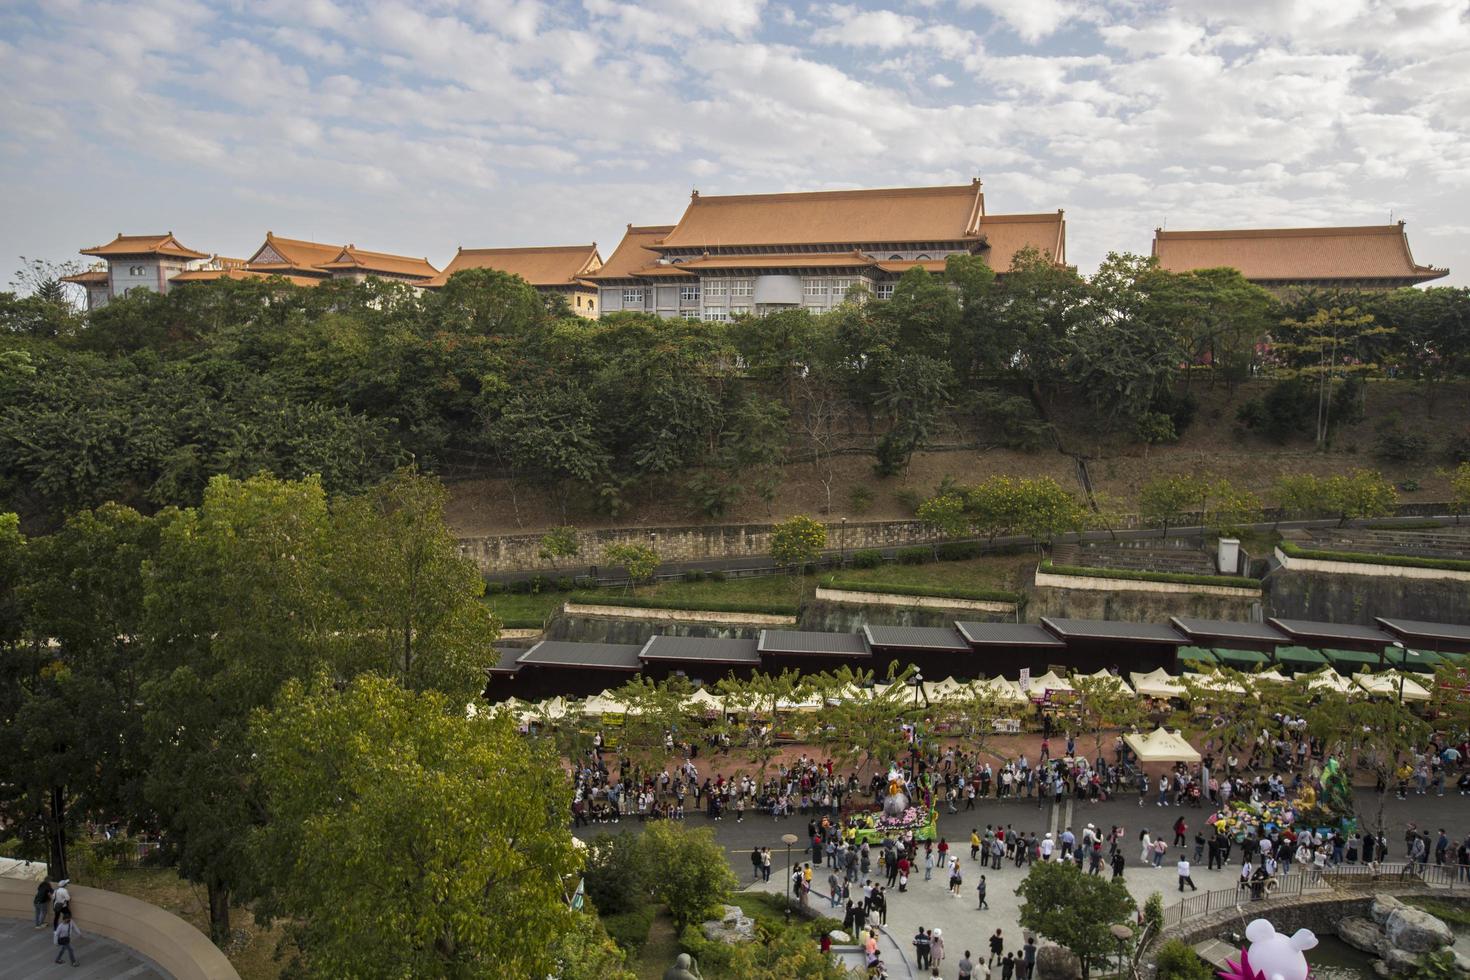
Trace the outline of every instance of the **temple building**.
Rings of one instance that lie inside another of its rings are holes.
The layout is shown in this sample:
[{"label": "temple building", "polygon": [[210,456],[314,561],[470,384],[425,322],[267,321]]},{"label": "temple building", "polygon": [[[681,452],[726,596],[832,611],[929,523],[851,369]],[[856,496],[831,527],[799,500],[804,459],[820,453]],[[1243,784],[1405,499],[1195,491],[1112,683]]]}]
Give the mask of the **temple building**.
[{"label": "temple building", "polygon": [[427,288],[439,288],[455,273],[470,269],[489,269],[521,277],[543,295],[558,295],[564,297],[571,311],[579,316],[596,319],[599,312],[598,287],[589,279],[604,266],[595,242],[587,245],[467,249],[460,247],[446,268],[432,279],[422,283]]},{"label": "temple building", "polygon": [[75,275],[64,277],[64,281],[82,285],[86,289],[88,310],[104,305],[112,299],[136,289],[167,293],[173,280],[184,271],[201,267],[211,258],[208,254],[189,249],[169,233],[152,235],[124,235],[120,232],[112,242],[81,250],[80,254],[94,257],[100,261],[93,268]]},{"label": "temple building", "polygon": [[675,226],[631,226],[607,265],[587,278],[598,283],[601,311],[636,310],[665,316],[727,321],[740,314],[762,314],[796,307],[824,313],[839,305],[853,287],[862,286],[881,299],[890,297],[895,281],[911,267],[942,272],[947,255],[977,254],[999,273],[1010,270],[1016,253],[1031,246],[1058,263],[1065,263],[1065,214],[987,215],[980,180],[968,184],[956,186],[723,196],[693,194],[684,215]]},{"label": "temple building", "polygon": [[1403,221],[1384,225],[1345,227],[1195,231],[1156,231],[1151,251],[1162,269],[1175,273],[1211,268],[1227,267],[1237,269],[1246,279],[1277,294],[1308,288],[1389,289],[1416,285],[1447,276],[1449,269],[1417,265],[1410,250]]}]

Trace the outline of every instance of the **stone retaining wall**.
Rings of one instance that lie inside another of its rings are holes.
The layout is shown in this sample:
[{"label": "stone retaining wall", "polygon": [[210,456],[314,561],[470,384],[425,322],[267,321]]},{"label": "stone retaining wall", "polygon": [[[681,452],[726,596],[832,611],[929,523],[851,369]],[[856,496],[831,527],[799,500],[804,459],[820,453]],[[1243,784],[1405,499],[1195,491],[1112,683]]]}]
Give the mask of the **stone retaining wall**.
[{"label": "stone retaining wall", "polygon": [[915,607],[973,611],[1014,615],[1018,606],[1012,602],[947,598],[939,596],[920,596],[819,587],[815,591],[815,599],[841,603],[851,603],[884,606]]},{"label": "stone retaining wall", "polygon": [[1036,587],[1044,587],[1113,592],[1125,591],[1164,594],[1192,594],[1251,599],[1260,599],[1261,589],[1236,586],[1212,585],[1199,585],[1186,583],[1153,581],[1097,576],[1074,575],[1043,571],[1038,567],[1035,576]]}]

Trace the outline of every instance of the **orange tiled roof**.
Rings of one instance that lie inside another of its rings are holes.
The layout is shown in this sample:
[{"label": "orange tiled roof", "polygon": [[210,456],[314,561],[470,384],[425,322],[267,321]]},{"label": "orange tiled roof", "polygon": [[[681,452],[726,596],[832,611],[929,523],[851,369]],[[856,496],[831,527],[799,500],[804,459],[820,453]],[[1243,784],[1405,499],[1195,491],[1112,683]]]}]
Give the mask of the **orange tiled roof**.
[{"label": "orange tiled roof", "polygon": [[334,270],[359,270],[366,273],[384,273],[396,275],[419,277],[426,279],[434,277],[439,272],[427,260],[359,249],[350,243],[340,251],[332,261],[320,264],[319,268]]},{"label": "orange tiled roof", "polygon": [[838,253],[752,254],[720,255],[708,256],[679,263],[676,268],[703,270],[742,268],[810,268],[843,267],[861,268],[874,266],[877,262],[872,256],[855,251]]},{"label": "orange tiled roof", "polygon": [[658,260],[660,254],[648,246],[657,242],[674,229],[673,225],[651,226],[634,226],[630,222],[623,238],[611,255],[594,274],[585,277],[592,280],[626,278],[648,274],[637,270],[647,268]]},{"label": "orange tiled roof", "polygon": [[109,280],[109,272],[104,269],[92,269],[79,273],[62,277],[60,281],[85,285],[92,284],[106,284]]},{"label": "orange tiled roof", "polygon": [[1221,267],[1233,267],[1248,279],[1256,281],[1391,279],[1424,282],[1447,275],[1449,270],[1415,264],[1408,245],[1403,221],[1394,224],[1350,227],[1197,231],[1156,231],[1152,251],[1163,269],[1174,272]]},{"label": "orange tiled roof", "polygon": [[942,259],[931,259],[927,260],[888,260],[875,263],[879,269],[886,272],[902,274],[912,268],[919,267],[930,273],[935,274],[943,273],[946,268],[946,261]]},{"label": "orange tiled roof", "polygon": [[970,184],[955,186],[722,196],[700,196],[696,190],[680,222],[661,242],[666,248],[755,245],[857,244],[897,242],[958,241],[977,237],[985,205],[979,179]]},{"label": "orange tiled roof", "polygon": [[203,259],[209,257],[204,253],[197,252],[184,246],[173,236],[172,232],[159,235],[124,235],[120,232],[112,242],[87,249],[80,250],[81,254],[108,257],[132,255],[161,255],[178,258]]},{"label": "orange tiled roof", "polygon": [[598,272],[603,264],[594,242],[586,245],[510,248],[460,249],[445,269],[420,285],[433,288],[442,286],[453,273],[469,269],[491,269],[519,276],[534,286],[574,286],[583,277]]},{"label": "orange tiled roof", "polygon": [[1028,246],[1034,247],[1051,258],[1056,264],[1065,264],[1065,225],[1064,212],[1060,210],[1054,213],[991,215],[982,216],[979,233],[985,238],[988,249],[982,253],[990,267],[997,272],[1005,272],[1011,269],[1015,254]]},{"label": "orange tiled roof", "polygon": [[174,276],[168,281],[172,284],[216,281],[222,279],[236,280],[259,279],[278,277],[298,286],[313,287],[320,285],[324,280],[319,277],[284,274],[261,269],[232,268],[206,269],[187,271]]},{"label": "orange tiled roof", "polygon": [[276,236],[268,230],[265,242],[250,258],[246,264],[249,268],[270,272],[320,274],[321,266],[334,260],[344,250],[344,246],[319,243]]},{"label": "orange tiled roof", "polygon": [[636,270],[629,275],[641,278],[657,278],[661,277],[678,278],[692,277],[696,274],[687,270],[681,264],[654,264]]}]

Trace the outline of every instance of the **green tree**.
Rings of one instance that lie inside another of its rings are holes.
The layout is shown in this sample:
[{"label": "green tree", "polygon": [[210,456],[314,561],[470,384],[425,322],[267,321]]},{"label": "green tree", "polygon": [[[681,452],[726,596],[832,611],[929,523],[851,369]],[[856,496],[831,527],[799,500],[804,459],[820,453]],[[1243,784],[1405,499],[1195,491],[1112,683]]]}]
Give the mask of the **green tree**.
[{"label": "green tree", "polygon": [[1058,535],[1079,530],[1087,523],[1087,511],[1072,493],[1066,490],[1050,477],[1018,480],[1015,485],[1015,508],[1012,526],[1015,531],[1027,535],[1048,546]]},{"label": "green tree", "polygon": [[608,565],[624,567],[627,572],[630,586],[636,589],[638,583],[651,580],[660,563],[660,558],[653,548],[641,545],[624,544],[607,546],[604,550],[604,560]]},{"label": "green tree", "polygon": [[681,823],[670,821],[656,821],[649,824],[642,835],[648,866],[657,870],[651,883],[656,898],[667,906],[677,932],[701,917],[711,906],[724,901],[737,884],[723,848],[715,839],[712,828],[689,829]]},{"label": "green tree", "polygon": [[1326,480],[1311,474],[1288,475],[1279,476],[1276,482],[1276,495],[1284,516],[1305,518],[1326,516],[1335,512],[1335,502],[1331,487]]},{"label": "green tree", "polygon": [[1092,735],[1094,742],[1094,759],[1102,758],[1104,734],[1109,731],[1126,732],[1142,724],[1145,718],[1141,702],[1115,675],[1105,677],[1074,672],[1069,680],[1076,693],[1075,705],[1085,730]]},{"label": "green tree", "polygon": [[731,948],[729,975],[749,980],[787,980],[798,977],[808,980],[848,980],[853,975],[828,954],[823,954],[817,942],[813,941],[806,929],[795,927],[771,930],[759,925],[758,942],[740,944]]},{"label": "green tree", "polygon": [[1335,476],[1328,480],[1328,492],[1340,519],[1340,524],[1345,524],[1349,520],[1391,516],[1396,510],[1397,494],[1392,484],[1376,471],[1356,469],[1347,474]]},{"label": "green tree", "polygon": [[1023,928],[1037,932],[1068,948],[1079,957],[1085,977],[1094,962],[1101,963],[1117,943],[1109,930],[1112,925],[1131,920],[1138,907],[1120,880],[1086,875],[1074,862],[1035,863],[1015,891],[1022,900],[1019,921]]},{"label": "green tree", "polygon": [[1207,962],[1202,959],[1192,946],[1178,939],[1171,939],[1162,944],[1155,956],[1155,976],[1160,980],[1213,980],[1215,973]]},{"label": "green tree", "polygon": [[1236,486],[1223,478],[1217,480],[1210,486],[1205,513],[1205,524],[1219,536],[1239,535],[1247,525],[1261,522],[1263,514],[1263,507],[1258,496],[1248,489]]},{"label": "green tree", "polygon": [[[929,498],[920,503],[916,511],[916,515],[925,528],[936,534],[939,539],[949,539],[963,536],[970,529],[970,520],[965,511],[965,500],[960,495],[951,493]],[[938,541],[934,547],[934,556],[938,559]]]},{"label": "green tree", "polygon": [[1294,374],[1313,380],[1317,390],[1316,442],[1319,449],[1326,448],[1331,432],[1335,385],[1338,378],[1376,369],[1374,342],[1392,333],[1393,329],[1377,324],[1372,315],[1355,306],[1339,307],[1319,308],[1304,320],[1288,318],[1283,321],[1274,345],[1275,352],[1286,358]]},{"label": "green tree", "polygon": [[389,680],[364,674],[340,691],[324,675],[308,686],[288,680],[271,710],[255,712],[251,732],[268,823],[248,836],[266,887],[256,914],[291,917],[290,934],[313,974],[332,976],[418,976],[545,975],[554,965],[556,944],[548,941],[574,925],[568,902],[579,866],[568,828],[570,788],[560,764],[522,739],[510,719],[488,711],[468,719],[459,703],[440,694],[409,692]]},{"label": "green tree", "polygon": [[553,568],[559,568],[558,559],[575,558],[579,553],[580,547],[576,528],[571,526],[559,526],[551,529],[541,536],[538,548],[538,556],[541,560],[550,562]]},{"label": "green tree", "polygon": [[1366,768],[1375,776],[1379,788],[1374,829],[1384,829],[1383,814],[1387,796],[1396,781],[1396,773],[1401,762],[1422,746],[1430,733],[1429,724],[1413,710],[1394,698],[1365,698],[1356,693],[1345,694],[1334,691],[1321,691],[1305,715],[1308,732],[1323,740],[1328,758],[1336,757],[1349,773],[1358,768]]},{"label": "green tree", "polygon": [[880,687],[872,670],[854,669],[845,665],[832,672],[821,674],[813,683],[814,690],[827,703],[821,714],[819,736],[831,757],[838,763],[864,769],[875,764],[893,761],[908,748],[908,743],[901,729],[902,724],[917,715],[912,680],[917,671],[911,665],[897,675],[890,673],[887,684]]},{"label": "green tree", "polygon": [[804,598],[805,580],[803,573],[806,566],[819,560],[827,544],[827,529],[823,524],[803,515],[796,515],[775,525],[771,531],[770,546],[772,559],[778,567],[790,569],[799,578],[801,598]]},{"label": "green tree", "polygon": [[1457,519],[1470,508],[1470,462],[1461,462],[1451,474],[1450,478],[1451,494],[1451,504]]},{"label": "green tree", "polygon": [[666,762],[666,736],[673,736],[677,742],[686,742],[684,729],[690,717],[685,705],[685,698],[694,691],[687,678],[679,677],[657,680],[637,675],[613,691],[612,698],[626,707],[619,745],[619,755],[659,767]]},{"label": "green tree", "polygon": [[1205,512],[1211,485],[1201,476],[1191,475],[1157,476],[1140,487],[1139,500],[1140,512],[1145,521],[1156,526],[1161,526],[1166,534],[1171,524],[1176,525],[1189,516]]},{"label": "green tree", "polygon": [[777,674],[757,672],[747,679],[729,675],[716,684],[719,693],[725,697],[727,712],[746,716],[747,724],[743,741],[763,780],[766,769],[780,750],[776,742],[782,702],[796,701],[814,687],[814,682],[797,671],[788,668]]},{"label": "green tree", "polygon": [[547,974],[561,980],[637,980],[637,975],[627,968],[625,954],[608,935],[599,917],[593,913],[585,911],[574,913],[569,924],[554,940],[551,953],[554,965]]}]

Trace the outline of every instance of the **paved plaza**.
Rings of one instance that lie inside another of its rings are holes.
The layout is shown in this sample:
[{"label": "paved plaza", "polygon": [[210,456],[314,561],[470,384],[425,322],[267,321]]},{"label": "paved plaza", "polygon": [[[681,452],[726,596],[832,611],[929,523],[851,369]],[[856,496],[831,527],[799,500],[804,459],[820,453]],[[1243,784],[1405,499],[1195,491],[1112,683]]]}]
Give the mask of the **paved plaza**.
[{"label": "paved plaza", "polygon": [[67,960],[57,966],[54,961],[58,948],[53,942],[49,930],[35,930],[30,921],[0,918],[0,980],[29,980],[52,976],[74,980],[108,980],[126,978],[130,980],[167,980],[168,975],[137,953],[113,941],[89,933],[84,922],[77,921],[83,934],[73,947],[79,963],[74,969]]},{"label": "paved plaza", "polygon": [[[956,965],[966,947],[983,960],[989,936],[1001,928],[1007,950],[1019,953],[1023,941],[1015,889],[1027,871],[1004,860],[1000,871],[984,870],[969,858],[969,837],[972,826],[983,832],[986,824],[1010,825],[1019,832],[1060,833],[1069,826],[1077,836],[1090,821],[1105,835],[1114,824],[1124,827],[1126,864],[1123,880],[1140,905],[1155,891],[1162,893],[1166,907],[1180,901],[1176,863],[1180,849],[1173,847],[1159,870],[1140,863],[1138,838],[1143,829],[1170,842],[1174,822],[1183,814],[1190,838],[1211,812],[1205,808],[1139,806],[1137,795],[1127,795],[1106,803],[1064,802],[1060,808],[1033,800],[978,802],[975,810],[951,815],[941,808],[939,831],[960,858],[964,882],[962,896],[950,897],[947,876],[936,869],[933,879],[924,882],[922,867],[911,879],[907,893],[888,888],[888,919],[882,952],[892,977],[918,977],[910,942],[919,928],[941,929],[947,949],[940,975],[951,980],[957,977]],[[700,813],[685,820],[691,826],[712,826],[729,855],[731,864],[743,887],[781,892],[787,888],[787,859],[782,834],[805,836],[807,818],[798,814],[782,820],[750,813],[739,823],[732,815],[714,823]],[[1442,826],[1456,838],[1470,832],[1470,800],[1452,791],[1444,797],[1412,796],[1402,802],[1390,796],[1384,807],[1384,825],[1390,848],[1390,860],[1403,860],[1403,830],[1409,820],[1433,834]],[[1204,861],[1193,862],[1193,844],[1189,844],[1193,880],[1200,891],[1235,888],[1240,850],[1233,850],[1234,866],[1207,872]],[[752,883],[749,851],[755,845],[771,847],[774,859],[770,883]],[[840,920],[843,909],[831,909],[826,897],[828,871],[814,872],[811,906]],[[580,838],[639,829],[637,819],[577,829]],[[1371,791],[1357,789],[1358,811],[1371,822],[1377,817],[1377,797]],[[982,872],[987,876],[987,910],[977,910],[975,887]],[[791,851],[793,864],[805,859],[799,845]]]}]

